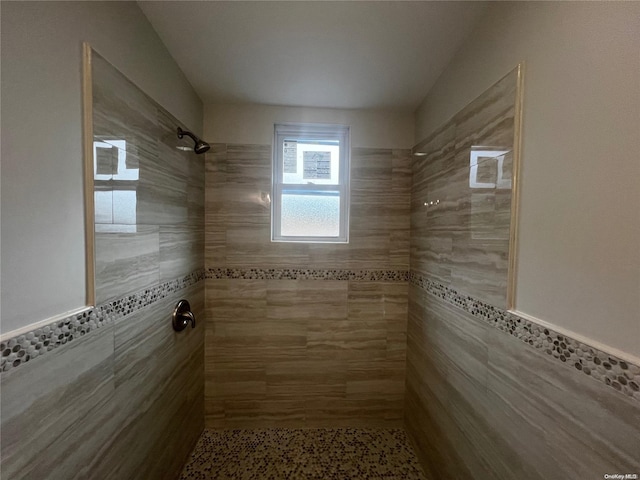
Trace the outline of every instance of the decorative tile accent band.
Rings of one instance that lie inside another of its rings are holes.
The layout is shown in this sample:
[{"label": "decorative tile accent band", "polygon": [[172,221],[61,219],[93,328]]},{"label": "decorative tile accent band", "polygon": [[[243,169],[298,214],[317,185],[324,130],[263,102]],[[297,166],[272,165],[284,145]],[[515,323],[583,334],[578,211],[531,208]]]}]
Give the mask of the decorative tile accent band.
[{"label": "decorative tile accent band", "polygon": [[553,357],[559,361],[571,365],[576,369],[635,399],[640,401],[640,366],[629,363],[614,356],[525,319],[507,311],[460,293],[453,289],[431,280],[416,272],[410,271],[409,276],[410,283],[454,306],[459,308]]},{"label": "decorative tile accent band", "polygon": [[353,270],[331,269],[285,268],[209,268],[206,273],[206,279],[241,279],[264,280],[294,280],[298,279],[313,280],[342,280],[365,281],[377,281],[406,282],[409,278],[409,272],[405,270]]},{"label": "decorative tile accent band", "polygon": [[166,297],[175,292],[193,285],[206,278],[204,270],[197,270],[183,277],[163,283],[87,309],[81,312],[26,333],[8,339],[0,344],[1,357],[0,362],[0,371],[5,372],[72,341],[77,338],[117,320],[132,314]]}]

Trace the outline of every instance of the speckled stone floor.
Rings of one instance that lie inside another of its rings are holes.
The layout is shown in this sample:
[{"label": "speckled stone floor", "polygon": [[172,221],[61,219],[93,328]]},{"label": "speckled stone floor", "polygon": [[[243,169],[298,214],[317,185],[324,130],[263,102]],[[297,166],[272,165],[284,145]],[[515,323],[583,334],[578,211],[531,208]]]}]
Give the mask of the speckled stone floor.
[{"label": "speckled stone floor", "polygon": [[322,429],[277,429],[237,430],[205,430],[190,456],[181,476],[181,480],[237,479],[246,480],[314,479],[319,480],[362,480],[366,479],[397,480],[426,480],[405,431],[398,429],[352,429],[344,428]]}]

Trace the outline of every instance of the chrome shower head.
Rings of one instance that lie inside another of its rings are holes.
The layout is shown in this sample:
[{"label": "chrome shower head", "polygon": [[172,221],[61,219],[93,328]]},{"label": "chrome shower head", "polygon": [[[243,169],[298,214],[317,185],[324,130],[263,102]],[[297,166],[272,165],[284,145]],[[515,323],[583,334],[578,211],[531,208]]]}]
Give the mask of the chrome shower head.
[{"label": "chrome shower head", "polygon": [[210,145],[199,138],[189,131],[183,130],[179,127],[177,129],[177,135],[180,140],[186,135],[190,137],[195,142],[194,151],[196,154],[200,154],[204,153],[210,149]]}]

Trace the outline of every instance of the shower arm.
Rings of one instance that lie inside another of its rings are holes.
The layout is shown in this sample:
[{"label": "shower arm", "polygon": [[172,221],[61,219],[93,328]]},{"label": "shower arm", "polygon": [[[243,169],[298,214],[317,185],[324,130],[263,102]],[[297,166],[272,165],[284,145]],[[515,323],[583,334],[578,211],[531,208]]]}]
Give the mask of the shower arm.
[{"label": "shower arm", "polygon": [[187,135],[188,136],[197,143],[199,140],[195,135],[188,131],[184,131],[179,126],[177,129],[177,134],[179,139],[182,139],[184,135]]},{"label": "shower arm", "polygon": [[204,153],[210,149],[210,145],[206,142],[200,139],[192,133],[188,131],[180,129],[182,128],[177,126],[177,135],[179,139],[182,139],[185,134],[192,139],[195,144],[193,148],[196,154],[200,154]]}]

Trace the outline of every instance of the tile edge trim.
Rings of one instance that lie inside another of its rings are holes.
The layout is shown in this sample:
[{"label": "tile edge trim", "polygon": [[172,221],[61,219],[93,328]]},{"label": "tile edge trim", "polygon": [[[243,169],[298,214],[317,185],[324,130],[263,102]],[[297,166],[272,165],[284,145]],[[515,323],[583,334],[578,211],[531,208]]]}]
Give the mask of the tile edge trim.
[{"label": "tile edge trim", "polygon": [[516,338],[522,342],[550,356],[556,360],[581,372],[636,401],[640,401],[640,367],[605,351],[592,346],[509,311],[497,307],[459,292],[455,289],[436,282],[417,272],[409,271],[409,283],[484,322]]},{"label": "tile edge trim", "polygon": [[92,307],[87,307],[66,317],[58,318],[45,325],[40,322],[36,323],[33,329],[5,339],[0,344],[0,375],[12,370],[55,349],[66,345],[76,339],[134,313],[165,298],[173,293],[196,284],[205,279],[205,269],[199,269],[184,276],[171,280],[113,299]]}]

